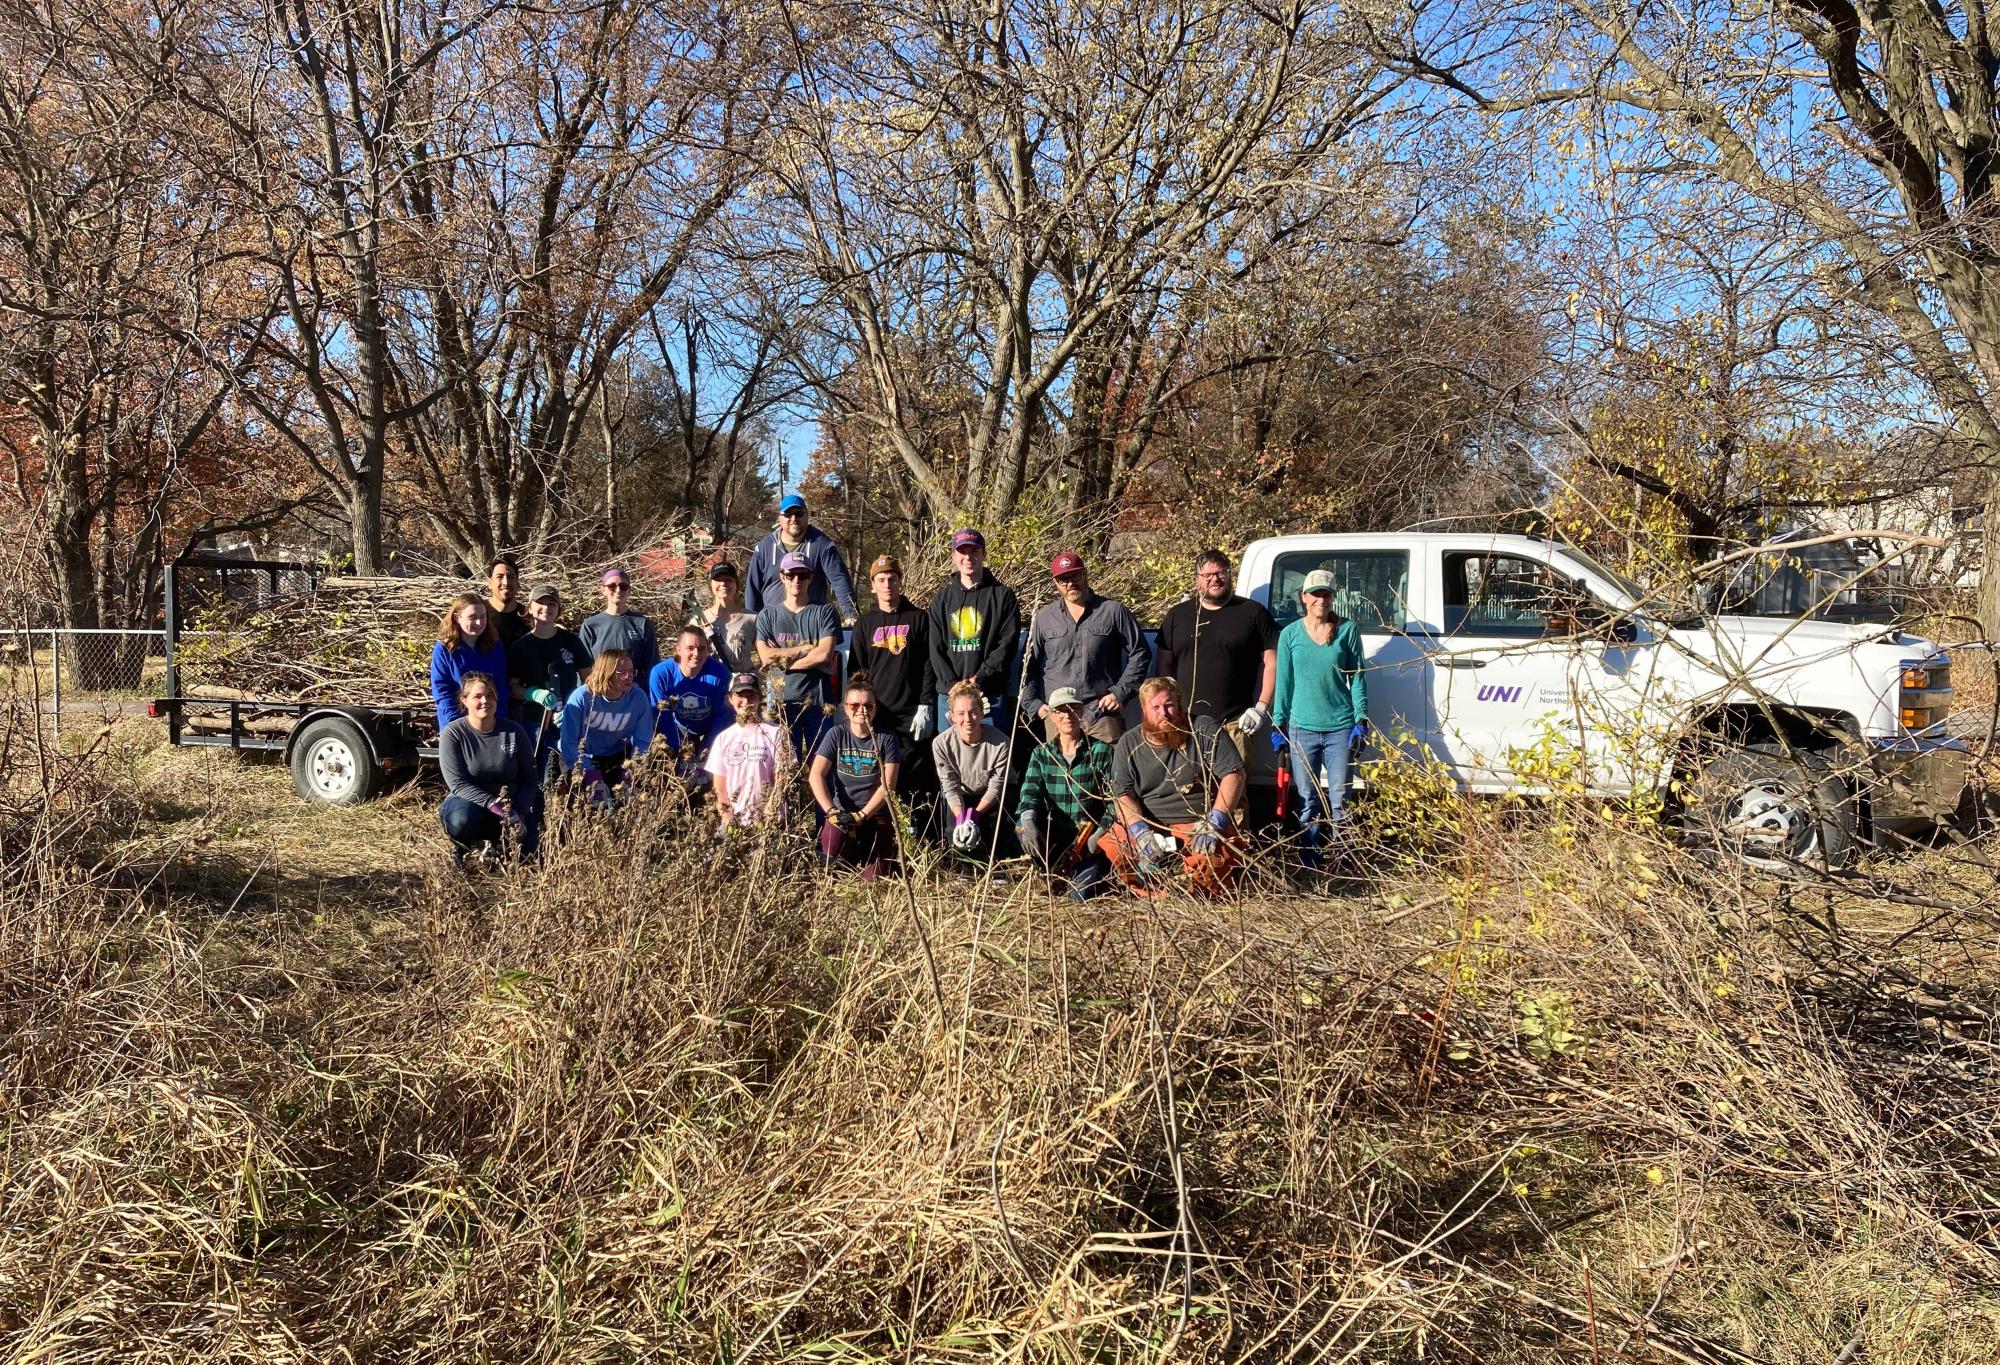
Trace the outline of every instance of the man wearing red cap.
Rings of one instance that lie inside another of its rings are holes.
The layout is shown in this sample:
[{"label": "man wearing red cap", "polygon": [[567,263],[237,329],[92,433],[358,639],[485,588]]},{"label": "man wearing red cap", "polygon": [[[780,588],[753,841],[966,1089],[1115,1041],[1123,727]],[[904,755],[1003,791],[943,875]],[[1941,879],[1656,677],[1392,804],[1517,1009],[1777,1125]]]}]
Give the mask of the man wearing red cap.
[{"label": "man wearing red cap", "polygon": [[1048,699],[1057,688],[1072,688],[1086,698],[1085,730],[1094,737],[1113,744],[1124,734],[1123,707],[1135,699],[1140,683],[1146,678],[1151,655],[1135,617],[1124,604],[1092,592],[1081,556],[1066,550],[1050,560],[1050,573],[1059,597],[1036,612],[1031,624],[1022,680],[1022,716],[1043,723],[1047,740],[1056,738]]},{"label": "man wearing red cap", "polygon": [[935,592],[927,608],[932,680],[936,695],[935,729],[941,731],[950,724],[948,694],[955,682],[974,681],[991,704],[988,720],[1004,734],[1009,730],[1010,675],[1017,647],[1020,623],[1017,595],[986,568],[986,545],[981,531],[967,527],[956,532],[950,542],[955,573]]}]

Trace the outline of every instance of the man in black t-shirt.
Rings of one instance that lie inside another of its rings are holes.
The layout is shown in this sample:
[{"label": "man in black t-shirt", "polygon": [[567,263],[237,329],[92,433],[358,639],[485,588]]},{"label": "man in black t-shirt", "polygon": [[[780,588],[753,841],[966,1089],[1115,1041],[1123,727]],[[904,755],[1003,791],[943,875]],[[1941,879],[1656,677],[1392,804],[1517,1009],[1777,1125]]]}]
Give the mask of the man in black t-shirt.
[{"label": "man in black t-shirt", "polygon": [[487,569],[487,600],[490,618],[498,634],[502,648],[509,648],[532,629],[532,623],[517,597],[519,586],[519,571],[517,562],[512,555],[499,555],[490,562]]},{"label": "man in black t-shirt", "polygon": [[848,676],[867,671],[876,692],[875,729],[894,733],[906,750],[898,790],[912,809],[926,809],[929,802],[908,798],[933,796],[938,788],[927,739],[935,728],[929,622],[927,613],[903,597],[901,565],[894,555],[882,554],[870,566],[869,579],[874,605],[859,615],[852,629],[847,662]]},{"label": "man in black t-shirt", "polygon": [[1267,723],[1276,680],[1277,627],[1269,611],[1260,604],[1234,594],[1230,560],[1220,549],[1204,550],[1196,564],[1195,596],[1172,607],[1162,619],[1157,635],[1158,673],[1175,678],[1186,700],[1189,720],[1208,718],[1223,726],[1235,722],[1243,735],[1253,735]]}]

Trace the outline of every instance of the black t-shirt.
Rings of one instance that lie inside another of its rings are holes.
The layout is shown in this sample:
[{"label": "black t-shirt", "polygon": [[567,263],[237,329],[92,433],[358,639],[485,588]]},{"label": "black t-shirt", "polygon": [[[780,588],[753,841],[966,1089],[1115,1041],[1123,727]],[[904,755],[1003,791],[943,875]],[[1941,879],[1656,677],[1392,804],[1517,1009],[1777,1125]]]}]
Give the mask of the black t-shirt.
[{"label": "black t-shirt", "polygon": [[[579,683],[581,672],[590,664],[590,653],[577,635],[565,628],[558,628],[552,636],[544,640],[530,633],[517,639],[507,650],[509,678],[527,689],[545,687],[554,692],[560,702],[567,699]],[[541,723],[541,708],[524,700],[517,716],[531,731]]]},{"label": "black t-shirt", "polygon": [[1196,598],[1177,604],[1166,613],[1157,636],[1160,672],[1172,675],[1180,685],[1188,718],[1209,717],[1222,724],[1232,721],[1259,699],[1264,651],[1276,649],[1278,632],[1274,619],[1262,604],[1234,595],[1219,608],[1205,608]]},{"label": "black t-shirt", "polygon": [[533,626],[523,608],[517,607],[505,612],[492,609],[489,602],[489,614],[495,626],[503,647],[510,647],[518,640],[532,631]]},{"label": "black t-shirt", "polygon": [[899,717],[908,716],[916,707],[932,705],[928,621],[925,611],[903,599],[892,613],[873,608],[859,615],[851,634],[848,662],[849,674],[864,669],[870,672],[881,712]]}]

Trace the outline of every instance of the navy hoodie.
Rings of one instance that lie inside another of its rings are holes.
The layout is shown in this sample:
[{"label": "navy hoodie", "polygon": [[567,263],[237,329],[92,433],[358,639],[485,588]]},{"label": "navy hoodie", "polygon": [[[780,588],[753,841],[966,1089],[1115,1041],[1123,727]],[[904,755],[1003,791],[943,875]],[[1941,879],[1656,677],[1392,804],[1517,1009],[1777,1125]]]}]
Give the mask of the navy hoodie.
[{"label": "navy hoodie", "polygon": [[[852,580],[838,549],[830,537],[816,527],[808,527],[804,542],[794,550],[810,559],[814,572],[808,599],[810,604],[829,605],[829,588],[845,619],[857,615]],[[795,551],[784,549],[779,533],[775,530],[760,541],[751,556],[744,578],[744,602],[747,609],[757,613],[767,604],[784,602],[779,566],[784,556]]]}]

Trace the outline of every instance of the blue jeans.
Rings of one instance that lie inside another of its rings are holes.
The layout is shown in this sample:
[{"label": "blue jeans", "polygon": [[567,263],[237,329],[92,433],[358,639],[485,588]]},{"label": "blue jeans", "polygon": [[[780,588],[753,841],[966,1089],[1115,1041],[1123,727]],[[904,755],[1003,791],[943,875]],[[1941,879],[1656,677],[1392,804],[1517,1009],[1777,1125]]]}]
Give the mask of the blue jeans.
[{"label": "blue jeans", "polygon": [[1293,727],[1289,732],[1291,775],[1300,800],[1299,817],[1304,833],[1304,856],[1308,866],[1318,866],[1320,851],[1340,822],[1349,788],[1351,749],[1348,730],[1316,731]]},{"label": "blue jeans", "polygon": [[784,701],[782,705],[783,722],[788,730],[796,757],[802,766],[809,763],[827,725],[834,722],[827,715],[822,704],[817,701]]},{"label": "blue jeans", "polygon": [[[500,846],[502,842],[502,821],[484,806],[458,796],[448,794],[439,808],[439,822],[457,850],[466,851],[485,845]],[[537,850],[540,814],[538,794],[522,793],[514,798],[515,809],[524,824],[518,839],[523,857],[532,857]]]}]

